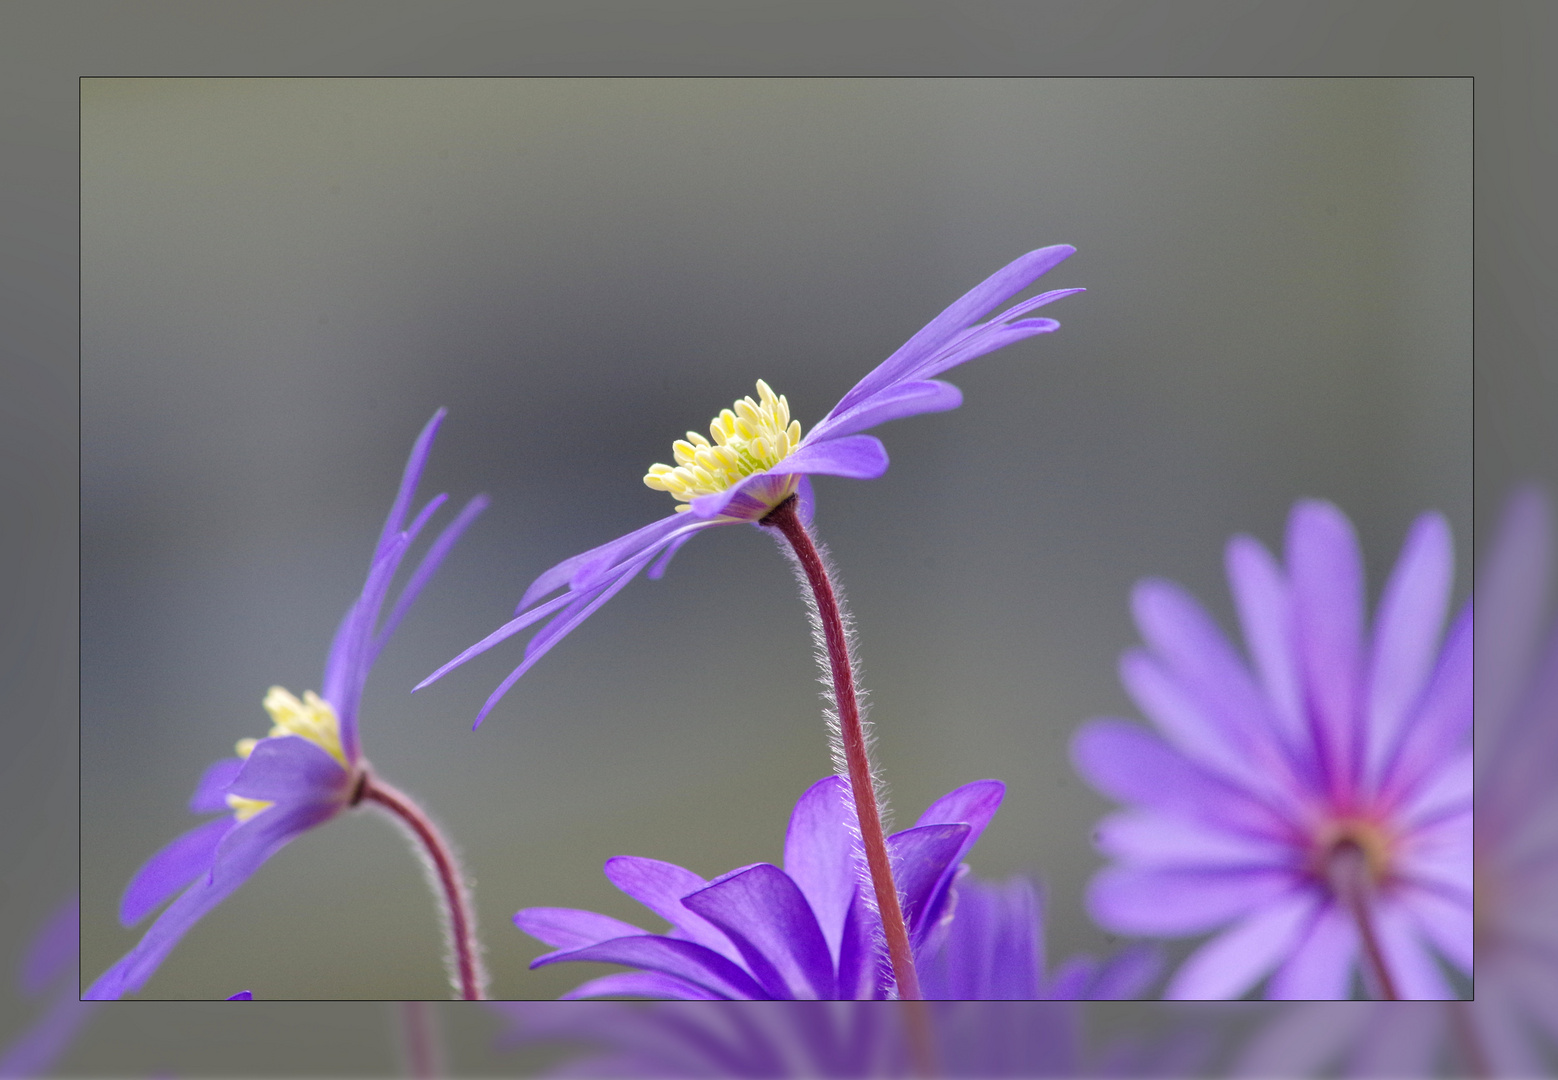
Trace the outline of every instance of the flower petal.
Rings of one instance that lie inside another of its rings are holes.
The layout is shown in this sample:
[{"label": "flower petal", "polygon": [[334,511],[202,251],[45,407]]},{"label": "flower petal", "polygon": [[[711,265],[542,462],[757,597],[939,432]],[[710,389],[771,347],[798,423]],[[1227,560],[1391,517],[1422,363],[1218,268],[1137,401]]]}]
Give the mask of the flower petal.
[{"label": "flower petal", "polygon": [[786,832],[783,868],[804,894],[826,940],[836,968],[839,958],[847,912],[861,877],[856,855],[858,828],[846,781],[834,774],[815,783],[797,800]]},{"label": "flower petal", "polygon": [[227,791],[235,796],[281,803],[300,803],[343,802],[350,775],[337,760],[315,743],[299,736],[289,735],[259,740]]},{"label": "flower petal", "polygon": [[652,971],[637,971],[612,974],[588,981],[562,995],[560,1000],[576,1000],[617,996],[641,998],[681,1000],[724,1000],[720,996],[684,979]]},{"label": "flower petal", "polygon": [[1273,720],[1279,727],[1285,744],[1307,763],[1313,756],[1312,738],[1305,719],[1301,670],[1299,662],[1291,592],[1281,568],[1264,546],[1254,539],[1243,535],[1232,538],[1226,548],[1225,567],[1250,657],[1260,675],[1266,698],[1271,703]]},{"label": "flower petal", "polygon": [[934,917],[939,916],[939,910],[932,910],[932,901],[937,898],[937,887],[947,872],[956,867],[956,860],[972,830],[966,823],[918,826],[892,835],[886,841],[900,900],[912,943],[919,948],[927,934],[935,927]]},{"label": "flower petal", "polygon": [[652,547],[657,548],[669,535],[687,524],[685,513],[677,513],[653,522],[621,537],[559,562],[537,577],[527,589],[515,611],[516,616],[536,601],[563,586],[582,588],[609,571]]},{"label": "flower petal", "polygon": [[1417,927],[1408,910],[1400,903],[1391,898],[1382,898],[1375,910],[1375,925],[1381,951],[1402,998],[1410,1000],[1448,1000],[1457,997],[1423,944]]},{"label": "flower petal", "polygon": [[929,955],[918,959],[917,964],[925,997],[936,999],[971,1000],[1028,1000],[1040,997],[1042,951],[1039,900],[1032,882],[1019,876],[1003,884],[980,881],[970,875],[962,878],[955,888],[955,913],[945,940]]},{"label": "flower petal", "polygon": [[709,885],[707,881],[696,874],[677,865],[642,857],[618,856],[606,860],[604,874],[616,887],[672,924],[681,936],[697,942],[734,960],[739,959],[732,944],[723,932],[683,905],[682,898]]},{"label": "flower petal", "polygon": [[[1409,721],[1396,752],[1385,771],[1384,784],[1393,794],[1409,789],[1437,770],[1459,748],[1467,745],[1472,728],[1474,683],[1473,664],[1472,601],[1468,599],[1450,629],[1436,669],[1414,715]],[[1498,744],[1492,741],[1493,752],[1479,755],[1476,768],[1480,772],[1500,755]],[[1487,737],[1479,734],[1479,742]]]},{"label": "flower petal", "polygon": [[1153,944],[1137,944],[1121,950],[1102,964],[1097,970],[1086,988],[1086,1000],[1134,1000],[1144,997],[1146,989],[1159,978],[1165,963],[1165,958],[1162,949]]},{"label": "flower petal", "polygon": [[1363,565],[1356,535],[1350,521],[1335,505],[1310,499],[1297,504],[1290,515],[1287,539],[1287,559],[1291,572],[1298,647],[1315,729],[1315,738],[1332,782],[1350,786],[1356,779],[1355,769],[1361,764],[1363,729],[1358,721],[1362,675]]},{"label": "flower petal", "polygon": [[868,429],[884,422],[932,412],[946,411],[960,407],[963,393],[955,386],[934,379],[891,385],[842,412],[836,411],[806,434],[805,443],[827,441]]},{"label": "flower petal", "polygon": [[1476,591],[1476,620],[1481,631],[1477,638],[1475,702],[1479,742],[1495,743],[1506,720],[1514,713],[1518,697],[1524,692],[1546,616],[1551,577],[1554,527],[1552,507],[1545,493],[1539,487],[1529,486],[1517,490],[1504,506],[1492,551],[1478,571]]},{"label": "flower petal", "polygon": [[375,551],[376,556],[387,550],[402,530],[403,523],[438,430],[448,411],[442,406],[434,414],[419,433],[404,468],[400,484],[380,535]]},{"label": "flower petal", "polygon": [[1358,950],[1358,937],[1353,918],[1337,903],[1327,903],[1320,908],[1291,954],[1272,977],[1266,995],[1269,999],[1290,1000],[1347,999],[1349,992],[1353,963]]},{"label": "flower petal", "polygon": [[1166,998],[1182,1000],[1239,998],[1289,952],[1311,919],[1319,901],[1313,891],[1294,891],[1261,905],[1248,917],[1199,948],[1176,972],[1165,993]]},{"label": "flower petal", "polygon": [[487,496],[481,495],[472,498],[456,517],[445,527],[429,548],[401,591],[389,615],[385,619],[373,641],[369,657],[370,665],[386,644],[405,615],[469,525],[486,509],[490,502]]},{"label": "flower petal", "polygon": [[531,962],[532,968],[570,961],[593,961],[620,964],[663,973],[689,982],[719,997],[743,1000],[761,1000],[769,997],[764,989],[745,971],[723,956],[695,943],[680,939],[649,935],[639,935],[611,939],[573,950],[547,954]]},{"label": "flower petal", "polygon": [[[862,479],[874,479],[884,474],[888,467],[888,457],[881,441],[870,435],[851,435],[836,439],[804,444],[764,473],[753,474],[725,491],[697,497],[691,501],[691,517],[709,519],[734,513],[733,506],[749,488],[772,484],[772,478],[797,475],[831,475]],[[747,508],[741,509],[738,515],[742,520],[755,520],[773,506],[766,496]]]},{"label": "flower petal", "polygon": [[198,877],[211,869],[217,848],[223,838],[238,823],[229,815],[205,823],[177,838],[151,857],[132,877],[121,898],[119,917],[122,925],[128,927],[138,922],[175,893],[187,887]]},{"label": "flower petal", "polygon": [[[68,972],[71,976],[70,984],[73,989],[79,984],[79,941],[81,929],[79,895],[74,895],[56,909],[31,942],[21,964],[19,985],[23,994],[30,997],[37,996]],[[0,1072],[0,1076],[13,1075]]]},{"label": "flower petal", "polygon": [[189,810],[193,813],[227,812],[229,808],[225,800],[227,788],[236,777],[244,764],[243,758],[225,758],[214,763],[204,772],[188,805]]},{"label": "flower petal", "polygon": [[981,780],[964,785],[935,801],[918,819],[917,826],[964,823],[971,827],[960,849],[953,857],[925,902],[926,906],[921,917],[927,932],[942,919],[948,904],[953,881],[960,863],[967,857],[998,809],[1004,797],[1005,785],[997,780]]},{"label": "flower petal", "polygon": [[1115,813],[1102,820],[1095,829],[1094,838],[1099,853],[1143,867],[1226,869],[1283,869],[1292,859],[1291,845],[1241,834],[1209,824],[1195,822],[1150,811]]},{"label": "flower petal", "polygon": [[837,993],[834,969],[827,943],[802,892],[782,870],[769,864],[758,864],[719,879],[708,886],[683,898],[682,904],[722,930],[738,948],[749,969],[772,998],[789,999],[803,998],[832,999]]},{"label": "flower petal", "polygon": [[645,935],[645,930],[609,916],[581,909],[538,907],[519,910],[512,918],[514,925],[523,932],[557,949],[570,950],[616,938]]},{"label": "flower petal", "polygon": [[1152,869],[1121,865],[1106,867],[1093,878],[1087,893],[1087,909],[1097,923],[1115,932],[1157,936],[1175,936],[1205,932],[1247,912],[1257,910],[1290,892],[1294,884],[1290,874],[1269,871]]},{"label": "flower petal", "polygon": [[1368,696],[1368,776],[1377,779],[1415,708],[1437,658],[1437,643],[1444,625],[1454,567],[1452,540],[1448,523],[1442,515],[1429,512],[1418,519],[1409,532],[1379,604],[1367,678]]}]

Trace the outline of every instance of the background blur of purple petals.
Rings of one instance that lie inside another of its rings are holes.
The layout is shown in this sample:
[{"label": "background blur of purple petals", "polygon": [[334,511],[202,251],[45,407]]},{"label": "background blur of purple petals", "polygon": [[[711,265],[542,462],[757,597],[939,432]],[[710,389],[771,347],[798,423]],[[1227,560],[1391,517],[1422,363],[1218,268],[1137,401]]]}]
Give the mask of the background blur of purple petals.
[{"label": "background blur of purple petals", "polygon": [[[1113,950],[1081,909],[1081,886],[1097,865],[1086,831],[1109,807],[1070,772],[1064,746],[1081,719],[1127,709],[1114,658],[1134,640],[1128,590],[1149,573],[1220,596],[1222,543],[1239,530],[1274,544],[1295,497],[1329,497],[1356,521],[1376,588],[1408,522],[1433,507],[1453,526],[1458,603],[1517,481],[1558,479],[1558,328],[1542,275],[1554,249],[1553,67],[1539,63],[1558,17],[1544,4],[1252,5],[1231,21],[1224,4],[971,8],[876,24],[841,12],[817,28],[770,17],[756,34],[734,17],[687,40],[686,20],[530,12],[473,1],[311,6],[24,3],[9,5],[0,44],[8,218],[3,249],[0,481],[8,508],[3,701],[11,741],[0,759],[0,970],[16,972],[40,926],[76,886],[77,171],[81,173],[81,881],[87,979],[125,948],[111,910],[130,871],[174,831],[200,765],[263,722],[258,700],[272,681],[312,685],[336,615],[352,594],[405,441],[436,404],[452,406],[430,490],[489,491],[496,504],[401,631],[362,724],[369,755],[426,801],[471,856],[494,969],[553,995],[506,915],[528,903],[611,909],[603,858],[635,851],[705,871],[776,857],[787,800],[825,768],[803,622],[781,561],[754,535],[724,535],[672,565],[677,587],[631,589],[473,743],[467,720],[492,680],[479,673],[423,702],[398,693],[495,623],[537,569],[664,510],[637,479],[679,434],[766,377],[810,424],[848,385],[978,277],[1035,243],[1076,243],[1066,282],[1087,285],[1058,332],[967,369],[962,410],[896,425],[891,471],[845,516],[823,490],[819,523],[851,591],[896,806],[912,809],[960,782],[997,775],[1011,794],[972,862],[984,878],[1039,872],[1047,884],[1050,955]],[[186,944],[157,993],[219,999],[249,987],[260,1001],[116,1005],[93,1013],[57,1067],[70,1075],[402,1075],[400,1013],[384,1003],[285,1004],[266,997],[439,995],[442,974],[419,870],[380,821],[350,819],[270,865],[229,920]],[[1425,1054],[1440,1074],[1458,1070],[1438,1006],[1037,1003],[1079,1015],[1081,1061],[1097,1075],[1406,1075]],[[1470,89],[1465,81],[728,83],[338,84],[333,107],[306,84],[77,84],[79,74],[549,72],[591,56],[600,70],[735,70],[1108,72],[1477,75],[1476,372],[1471,371]],[[455,1073],[497,1075],[586,1068],[611,1048],[580,1038],[494,1045],[505,1024],[485,1009],[434,1007]],[[0,977],[0,1049],[50,1021],[49,1000]],[[1550,1054],[1538,1016],[1495,1009],[1534,1054]],[[145,783],[133,791],[100,782],[120,760]]]}]

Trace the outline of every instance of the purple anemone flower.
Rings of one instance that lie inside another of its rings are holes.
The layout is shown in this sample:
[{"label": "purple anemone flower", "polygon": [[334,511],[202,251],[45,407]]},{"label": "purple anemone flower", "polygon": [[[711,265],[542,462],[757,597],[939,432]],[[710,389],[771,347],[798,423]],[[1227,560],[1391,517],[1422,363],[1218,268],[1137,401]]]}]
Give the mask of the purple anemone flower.
[{"label": "purple anemone flower", "polygon": [[1454,572],[1450,533],[1442,515],[1426,514],[1415,522],[1379,602],[1371,635],[1365,627],[1363,567],[1356,538],[1347,517],[1327,502],[1297,503],[1289,519],[1285,570],[1256,540],[1236,536],[1227,548],[1227,568],[1253,672],[1193,598],[1172,583],[1150,580],[1136,587],[1132,608],[1148,647],[1122,657],[1121,680],[1159,732],[1121,720],[1091,720],[1072,744],[1076,767],[1100,791],[1131,806],[1100,823],[1099,850],[1116,860],[1092,882],[1088,903],[1095,920],[1115,931],[1160,937],[1222,931],[1198,949],[1172,977],[1168,997],[1238,998],[1268,975],[1268,997],[1349,997],[1355,962],[1382,997],[1443,998],[1455,996],[1433,952],[1469,974],[1472,960],[1472,614],[1469,600],[1439,647]]},{"label": "purple anemone flower", "polygon": [[[644,479],[650,487],[667,492],[682,503],[672,515],[560,563],[538,576],[521,598],[515,618],[450,661],[418,685],[418,689],[525,628],[551,616],[551,621],[528,641],[523,661],[488,698],[475,721],[479,724],[511,686],[549,650],[646,568],[651,579],[660,577],[678,549],[701,530],[723,525],[758,522],[788,498],[797,496],[802,520],[810,522],[813,502],[809,475],[829,475],[873,480],[885,473],[889,460],[880,440],[860,432],[887,421],[959,407],[962,392],[933,376],[1020,340],[1059,328],[1054,319],[1025,317],[1029,312],[1082,289],[1053,290],[1020,302],[983,322],[977,322],[1076,251],[1069,245],[1057,245],[1032,251],[1002,268],[945,310],[844,395],[843,399],[804,437],[799,422],[791,420],[787,401],[759,380],[759,399],[744,398],[712,422],[710,439],[692,431],[672,446],[677,465],[654,464]],[[544,599],[561,588],[561,596]]]},{"label": "purple anemone flower", "polygon": [[[573,990],[566,998],[619,995],[696,1000],[885,999],[892,983],[879,942],[880,932],[862,886],[857,825],[845,780],[833,775],[814,784],[795,805],[786,835],[783,870],[765,862],[743,867],[708,881],[681,867],[648,858],[614,857],[604,865],[611,883],[671,923],[670,932],[657,935],[605,915],[575,909],[529,908],[513,916],[518,928],[558,950],[535,959],[531,967],[581,960],[623,964],[642,970],[597,978]],[[887,838],[912,945],[918,952],[933,946],[953,914],[958,867],[996,811],[1005,792],[1000,781],[984,780],[965,785],[936,801],[911,828]]]},{"label": "purple anemone flower", "polygon": [[439,494],[406,525],[413,493],[446,410],[440,409],[424,427],[413,446],[396,496],[373,553],[364,588],[337,629],[325,666],[321,694],[307,692],[302,701],[281,687],[272,687],[263,702],[274,724],[267,738],[240,740],[237,757],[218,760],[204,773],[188,806],[193,813],[224,812],[173,841],[145,863],[130,881],[120,902],[120,922],[129,927],[179,893],[127,955],[113,965],[87,990],[86,999],[116,999],[141,987],[189,929],[291,840],[355,805],[367,773],[358,735],[358,710],[367,674],[398,624],[464,530],[487,505],[485,496],[474,497],[431,545],[381,624],[379,619],[392,579],[413,541],[448,496]]}]

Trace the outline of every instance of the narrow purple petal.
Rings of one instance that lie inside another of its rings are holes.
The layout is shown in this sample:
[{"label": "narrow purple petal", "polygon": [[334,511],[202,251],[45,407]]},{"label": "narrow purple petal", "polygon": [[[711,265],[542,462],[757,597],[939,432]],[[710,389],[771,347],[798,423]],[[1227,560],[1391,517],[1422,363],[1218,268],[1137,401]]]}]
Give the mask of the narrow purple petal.
[{"label": "narrow purple petal", "polygon": [[440,425],[447,414],[447,408],[440,407],[424,426],[414,443],[403,472],[400,484],[376,546],[376,554],[381,553],[389,546],[393,537],[401,531],[403,522]]},{"label": "narrow purple petal", "polygon": [[866,430],[884,422],[932,412],[946,411],[960,407],[963,393],[955,386],[941,381],[929,380],[896,384],[888,387],[842,412],[836,412],[809,432],[804,441],[808,443],[826,441]]},{"label": "narrow purple petal", "polygon": [[838,997],[849,1000],[878,1000],[885,997],[887,992],[886,959],[878,941],[880,920],[869,913],[858,885],[846,912],[837,967]]},{"label": "narrow purple petal", "polygon": [[780,869],[769,864],[759,864],[724,877],[682,899],[685,906],[724,931],[740,952],[748,969],[765,988],[767,997],[787,999],[832,999],[837,993],[833,965],[827,943],[800,888]]},{"label": "narrow purple petal", "polygon": [[724,1000],[720,996],[692,982],[658,972],[625,972],[600,977],[586,982],[562,995],[561,1000],[577,1000],[618,996],[642,998],[678,1000]]},{"label": "narrow purple petal", "polygon": [[1289,957],[1278,967],[1267,988],[1266,997],[1279,1000],[1317,1000],[1344,999],[1348,997],[1353,964],[1358,950],[1358,937],[1353,919],[1340,905],[1333,902],[1323,905],[1316,913]]},{"label": "narrow purple petal", "polygon": [[351,777],[335,758],[310,740],[290,735],[263,739],[258,742],[229,788],[230,793],[238,797],[286,803],[344,802],[344,790]]},{"label": "narrow purple petal", "polygon": [[834,774],[815,783],[797,800],[787,829],[784,853],[784,870],[805,895],[826,940],[836,967],[839,958],[846,916],[860,878],[860,870],[857,864],[858,828],[846,781]]},{"label": "narrow purple petal", "polygon": [[235,757],[217,760],[204,772],[188,805],[189,810],[193,813],[206,813],[229,810],[224,796],[228,787],[238,774],[244,763],[243,759]]},{"label": "narrow purple petal", "polygon": [[73,979],[68,986],[63,986],[44,1012],[33,1025],[0,1051],[0,1078],[26,1080],[51,1074],[59,1060],[70,1047],[83,1024],[96,1010],[97,1006],[77,999],[78,980]]},{"label": "narrow purple petal", "polygon": [[1331,503],[1311,500],[1298,503],[1290,515],[1287,540],[1287,559],[1291,571],[1299,653],[1303,667],[1316,739],[1336,790],[1349,790],[1361,758],[1363,729],[1358,722],[1362,675],[1364,585],[1362,559],[1354,529],[1344,514]]},{"label": "narrow purple petal", "polygon": [[1291,860],[1291,845],[1241,834],[1214,825],[1199,823],[1150,811],[1127,811],[1108,816],[1099,823],[1094,834],[1097,848],[1103,854],[1144,867],[1227,869],[1280,869]]},{"label": "narrow purple petal", "polygon": [[[1021,319],[1014,322],[1004,321],[1010,313],[1004,313],[999,319],[971,329],[951,342],[943,349],[903,372],[900,378],[918,380],[926,379],[1035,335],[1056,331],[1060,325],[1056,320],[1048,318]],[[1019,306],[1027,309],[1085,291],[1080,289],[1050,291]]]},{"label": "narrow purple petal", "polygon": [[812,483],[809,476],[802,475],[799,480],[797,493],[798,511],[801,521],[808,527],[812,526],[815,515],[815,497]]},{"label": "narrow purple petal", "polygon": [[1271,970],[1291,949],[1310,921],[1320,900],[1312,892],[1300,890],[1264,903],[1247,918],[1202,946],[1176,971],[1165,993],[1166,998],[1182,1000],[1239,998]]},{"label": "narrow purple petal", "polygon": [[664,551],[645,574],[651,580],[658,580],[662,578],[675,555],[697,533],[691,530],[680,535],[665,547]]},{"label": "narrow purple petal", "polygon": [[1055,245],[1027,253],[996,272],[969,291],[942,312],[845,394],[833,411],[838,414],[901,378],[904,372],[931,357],[963,330],[1075,252],[1070,245]]},{"label": "narrow purple petal", "polygon": [[520,910],[511,918],[515,926],[525,933],[557,949],[571,950],[620,937],[642,936],[645,930],[606,915],[579,909],[537,907]]},{"label": "narrow purple petal", "polygon": [[1174,936],[1201,933],[1269,903],[1292,890],[1291,875],[1267,871],[1187,870],[1108,866],[1094,877],[1087,891],[1087,907],[1094,920],[1106,928],[1122,933],[1159,936]]},{"label": "narrow purple petal", "polygon": [[1161,948],[1152,944],[1137,944],[1121,950],[1100,965],[1087,987],[1086,996],[1087,1000],[1135,1000],[1146,996],[1147,988],[1159,979],[1165,964],[1165,957]]},{"label": "narrow purple petal", "polygon": [[244,990],[230,996],[225,1000],[234,1001],[253,1001],[253,991]]},{"label": "narrow purple petal", "polygon": [[321,696],[332,705],[338,718],[343,749],[349,761],[357,761],[360,755],[357,733],[356,714],[371,661],[371,641],[374,624],[384,596],[411,539],[407,533],[400,533],[390,539],[371,564],[362,593],[349,610],[338,631],[326,664]]},{"label": "narrow purple petal", "polygon": [[446,526],[428,550],[400,593],[390,614],[385,620],[374,641],[369,660],[370,664],[387,643],[406,613],[468,527],[491,503],[486,495],[478,495],[470,500],[453,521]]},{"label": "narrow purple petal", "polygon": [[957,865],[955,861],[972,829],[967,823],[920,826],[887,837],[887,845],[904,915],[912,942],[917,948],[935,925],[934,921],[941,909],[932,910],[932,901],[937,898],[936,890],[946,872]]},{"label": "narrow purple petal", "polygon": [[682,898],[707,886],[709,882],[683,867],[663,861],[640,857],[618,856],[607,860],[604,868],[606,877],[619,889],[670,923],[683,936],[735,960],[739,959],[735,949],[724,933],[682,904]]},{"label": "narrow purple petal", "polygon": [[1280,739],[1303,763],[1314,765],[1314,747],[1305,717],[1302,684],[1291,595],[1284,572],[1267,549],[1251,537],[1239,535],[1230,540],[1225,553],[1225,567],[1251,661],[1259,675]]},{"label": "narrow purple petal", "polygon": [[[1473,603],[1468,598],[1451,627],[1434,673],[1392,759],[1386,767],[1382,785],[1395,794],[1412,788],[1440,767],[1440,763],[1469,741],[1472,729],[1474,692]],[[1477,764],[1479,771],[1499,755],[1496,742],[1494,752],[1479,754]]]},{"label": "narrow purple petal", "polygon": [[[840,476],[863,479],[874,479],[884,474],[888,466],[888,457],[881,441],[869,435],[852,435],[834,440],[804,444],[769,470],[748,477],[724,491],[696,497],[691,503],[691,516],[713,525],[711,520],[723,517],[757,521],[774,505],[774,495],[768,490],[777,486],[776,478],[799,474]],[[761,498],[750,497],[755,493],[763,493]]]},{"label": "narrow purple petal", "polygon": [[930,956],[918,960],[923,989],[928,998],[972,1000],[1026,1000],[1040,997],[1041,957],[1039,899],[1032,883],[1021,876],[1003,884],[987,883],[965,875],[956,886],[956,910],[946,939]]},{"label": "narrow purple petal", "polygon": [[1445,621],[1454,567],[1450,526],[1441,514],[1424,514],[1414,524],[1380,600],[1368,671],[1368,777],[1377,779],[1414,710],[1436,661],[1438,640]]},{"label": "narrow purple petal", "polygon": [[114,1000],[141,988],[184,935],[201,918],[246,881],[261,864],[293,838],[331,816],[316,805],[291,808],[277,806],[263,811],[228,832],[219,845],[211,873],[200,878],[161,913],[136,946],[89,987],[82,998]]},{"label": "narrow purple petal", "polygon": [[565,585],[574,585],[608,568],[613,567],[661,543],[667,536],[687,524],[685,514],[677,513],[651,523],[612,541],[561,561],[537,577],[527,589],[516,609],[517,616],[534,602]]},{"label": "narrow purple petal", "polygon": [[1424,945],[1409,911],[1399,903],[1385,898],[1376,906],[1375,921],[1381,952],[1403,999],[1416,1000],[1449,1000],[1457,997]]},{"label": "narrow purple petal", "polygon": [[1424,889],[1402,890],[1399,901],[1426,939],[1455,966],[1470,975],[1473,969],[1474,913],[1471,903],[1449,899],[1435,891]]},{"label": "narrow purple petal", "polygon": [[511,620],[440,667],[413,688],[413,692],[420,690],[438,680],[444,675],[524,629],[542,620],[556,611],[573,603],[578,599],[573,593],[561,595],[538,606]]},{"label": "narrow purple petal", "polygon": [[237,823],[230,815],[205,823],[177,838],[155,854],[133,875],[122,896],[119,911],[120,923],[127,927],[136,923],[176,893],[189,886],[197,877],[211,869],[217,848],[223,838]]},{"label": "narrow purple petal", "polygon": [[748,973],[723,956],[695,943],[674,938],[642,935],[613,939],[570,951],[549,954],[532,961],[531,968],[569,961],[592,961],[621,964],[663,973],[689,982],[723,998],[743,1000],[764,1000],[769,995]]},{"label": "narrow purple petal", "polygon": [[79,974],[77,962],[79,954],[80,916],[79,897],[74,895],[56,909],[35,936],[24,957],[20,972],[20,990],[28,997],[39,995],[49,986],[68,972],[72,975],[71,984],[76,985]]}]

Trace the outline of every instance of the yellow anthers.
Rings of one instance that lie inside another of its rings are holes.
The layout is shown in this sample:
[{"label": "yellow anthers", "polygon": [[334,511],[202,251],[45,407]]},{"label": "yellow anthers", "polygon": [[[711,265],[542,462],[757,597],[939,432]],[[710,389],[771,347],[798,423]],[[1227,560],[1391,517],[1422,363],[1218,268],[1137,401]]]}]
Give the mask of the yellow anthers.
[{"label": "yellow anthers", "polygon": [[[801,424],[791,420],[787,400],[775,394],[764,380],[757,381],[758,402],[749,396],[734,403],[733,408],[724,410],[710,423],[712,441],[694,432],[687,432],[687,439],[672,443],[676,466],[654,463],[643,480],[648,487],[670,493],[678,502],[689,503],[695,498],[724,491],[748,476],[765,471],[789,456],[801,442]],[[689,510],[689,506],[677,506],[677,511]]]},{"label": "yellow anthers", "polygon": [[268,801],[246,798],[230,794],[225,795],[227,805],[234,811],[235,818],[240,823],[246,821],[274,804]]},{"label": "yellow anthers", "polygon": [[[272,738],[291,735],[299,736],[313,742],[332,756],[344,769],[351,770],[341,742],[338,719],[332,707],[312,691],[307,691],[301,701],[283,687],[274,686],[269,689],[263,703],[274,724],[267,737]],[[259,740],[247,738],[237,741],[236,750],[240,757],[248,758]]]}]

